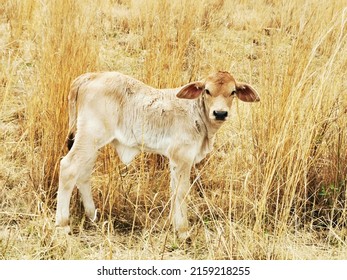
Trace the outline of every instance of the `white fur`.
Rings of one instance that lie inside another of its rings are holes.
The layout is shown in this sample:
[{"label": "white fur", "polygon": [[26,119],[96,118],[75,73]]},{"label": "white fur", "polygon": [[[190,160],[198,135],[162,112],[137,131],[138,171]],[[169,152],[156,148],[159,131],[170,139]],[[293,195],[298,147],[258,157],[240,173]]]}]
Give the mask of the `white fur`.
[{"label": "white fur", "polygon": [[[56,226],[69,227],[69,206],[72,190],[76,184],[81,194],[87,216],[94,220],[96,219],[96,212],[91,192],[90,178],[98,149],[111,142],[115,148],[122,162],[128,165],[141,151],[158,153],[170,159],[173,224],[180,237],[187,238],[189,230],[188,226],[186,198],[190,185],[189,178],[192,165],[202,160],[212,148],[215,134],[222,122],[214,120],[213,110],[229,111],[231,106],[228,93],[224,93],[209,101],[209,109],[202,94],[197,99],[189,100],[175,97],[183,88],[161,90],[150,87],[128,76],[115,72],[90,73],[80,76],[73,82],[69,96],[70,116],[69,124],[71,132],[76,132],[74,145],[68,154],[61,160],[58,195],[57,199]],[[228,85],[223,84],[223,90],[231,90],[236,87],[233,78]],[[218,90],[217,83],[214,87]]]}]

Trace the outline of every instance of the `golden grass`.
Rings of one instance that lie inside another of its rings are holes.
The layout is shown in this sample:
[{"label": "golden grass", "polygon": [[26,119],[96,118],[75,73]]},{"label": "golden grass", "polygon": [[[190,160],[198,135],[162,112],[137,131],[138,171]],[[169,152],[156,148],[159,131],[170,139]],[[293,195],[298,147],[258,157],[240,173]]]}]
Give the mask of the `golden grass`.
[{"label": "golden grass", "polygon": [[[32,1],[6,0],[0,6],[0,107],[1,146],[0,154],[0,259],[347,259],[346,237],[347,123],[347,43],[347,8],[344,1],[278,1],[224,0],[138,1],[134,0]],[[239,80],[251,83],[261,94],[260,104],[235,104],[232,120],[223,126],[217,137],[215,149],[192,173],[192,184],[189,202],[193,241],[189,247],[176,239],[169,226],[169,175],[166,159],[155,155],[141,154],[129,168],[121,164],[111,148],[107,147],[100,152],[93,177],[93,193],[102,221],[92,226],[84,221],[83,208],[76,190],[71,205],[73,234],[67,237],[55,230],[54,221],[59,160],[66,153],[65,142],[67,130],[67,95],[70,82],[81,73],[104,70],[122,71],[156,87],[175,87],[194,80],[216,70],[231,71]]]}]

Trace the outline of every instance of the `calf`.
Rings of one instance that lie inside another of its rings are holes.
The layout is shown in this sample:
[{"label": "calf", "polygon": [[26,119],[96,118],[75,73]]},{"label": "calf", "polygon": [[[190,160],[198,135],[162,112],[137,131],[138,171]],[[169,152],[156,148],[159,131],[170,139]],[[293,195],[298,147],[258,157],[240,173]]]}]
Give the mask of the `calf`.
[{"label": "calf", "polygon": [[236,82],[232,75],[227,72],[217,72],[200,81],[193,82],[176,89],[155,89],[131,77],[115,72],[105,72],[101,73],[88,73],[80,76],[73,81],[69,95],[69,133],[68,144],[71,151],[61,160],[56,215],[56,225],[69,231],[69,207],[71,195],[75,184],[79,189],[87,216],[92,220],[96,220],[96,213],[91,191],[90,179],[95,160],[99,149],[109,143],[113,145],[123,163],[128,165],[141,151],[157,153],[169,157],[171,176],[170,186],[172,194],[171,206],[173,215],[172,224],[179,237],[184,239],[188,237],[188,226],[186,198],[190,185],[189,179],[192,165],[199,162],[211,151],[215,137],[217,131],[225,121],[229,119],[231,106],[235,97],[246,102],[252,102],[259,101],[258,93],[248,84]]}]

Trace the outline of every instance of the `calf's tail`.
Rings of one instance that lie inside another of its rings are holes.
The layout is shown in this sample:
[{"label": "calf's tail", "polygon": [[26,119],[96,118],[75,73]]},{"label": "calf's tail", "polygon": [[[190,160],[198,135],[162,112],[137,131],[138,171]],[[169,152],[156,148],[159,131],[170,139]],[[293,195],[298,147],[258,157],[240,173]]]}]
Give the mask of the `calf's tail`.
[{"label": "calf's tail", "polygon": [[69,125],[69,130],[67,140],[67,146],[70,151],[74,143],[76,131],[77,113],[77,105],[78,93],[81,86],[90,79],[90,74],[88,73],[83,75],[82,75],[77,78],[72,82],[68,98],[68,103]]}]

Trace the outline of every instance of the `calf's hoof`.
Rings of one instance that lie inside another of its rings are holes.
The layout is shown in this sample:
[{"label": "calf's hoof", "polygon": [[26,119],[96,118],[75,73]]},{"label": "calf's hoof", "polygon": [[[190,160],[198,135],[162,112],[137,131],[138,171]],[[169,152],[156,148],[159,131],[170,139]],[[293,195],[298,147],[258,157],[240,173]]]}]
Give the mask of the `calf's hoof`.
[{"label": "calf's hoof", "polygon": [[71,229],[69,225],[65,226],[62,226],[56,225],[56,229],[58,233],[65,234],[69,234],[71,233]]},{"label": "calf's hoof", "polygon": [[192,240],[188,231],[177,231],[177,235],[179,239],[179,240],[188,245],[191,245],[192,241]]}]

